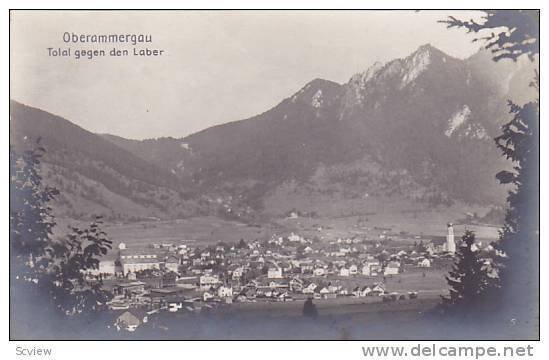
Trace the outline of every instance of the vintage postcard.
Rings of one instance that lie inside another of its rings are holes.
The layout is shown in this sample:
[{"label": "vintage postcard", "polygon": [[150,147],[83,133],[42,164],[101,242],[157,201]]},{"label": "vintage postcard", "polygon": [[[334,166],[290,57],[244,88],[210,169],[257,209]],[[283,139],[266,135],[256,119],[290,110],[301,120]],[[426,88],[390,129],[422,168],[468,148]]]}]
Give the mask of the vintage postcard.
[{"label": "vintage postcard", "polygon": [[10,339],[15,340],[533,340],[540,339],[539,188],[539,10],[10,10],[9,204],[10,228]]}]

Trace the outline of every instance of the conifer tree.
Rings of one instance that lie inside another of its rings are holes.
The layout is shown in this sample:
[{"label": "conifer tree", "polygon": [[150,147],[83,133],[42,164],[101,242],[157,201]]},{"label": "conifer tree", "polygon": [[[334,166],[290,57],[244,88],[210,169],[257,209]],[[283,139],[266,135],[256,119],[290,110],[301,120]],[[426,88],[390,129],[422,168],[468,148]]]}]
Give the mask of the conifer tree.
[{"label": "conifer tree", "polygon": [[303,310],[302,308],[302,313],[304,317],[316,318],[318,315],[318,311],[315,304],[313,303],[312,298],[308,298],[304,303]]},{"label": "conifer tree", "polygon": [[[496,315],[506,322],[524,325],[531,329],[539,315],[539,184],[539,72],[533,75],[532,85],[538,90],[538,97],[522,106],[509,101],[509,111],[513,118],[502,126],[502,134],[494,139],[496,144],[506,158],[512,161],[514,169],[499,172],[496,177],[503,184],[513,185],[507,196],[508,208],[503,229],[500,232],[500,240],[494,246],[502,255],[496,262],[498,277],[491,282],[485,297],[484,306],[491,305]],[[447,24],[448,28],[464,28],[468,31],[484,35],[474,40],[484,40],[486,49],[491,50],[494,61],[509,59],[515,61],[522,56],[526,56],[532,61],[537,61],[539,54],[539,10],[487,10],[481,21],[469,20],[461,20],[453,17],[440,21]]]},{"label": "conifer tree", "polygon": [[450,293],[448,297],[442,297],[442,308],[445,313],[453,315],[466,316],[473,314],[475,309],[481,298],[481,295],[486,288],[488,283],[488,279],[487,272],[479,255],[478,251],[473,250],[472,246],[475,242],[475,236],[474,232],[467,230],[463,236],[461,245],[458,248],[456,254],[456,261],[452,269],[446,279],[450,288]]}]

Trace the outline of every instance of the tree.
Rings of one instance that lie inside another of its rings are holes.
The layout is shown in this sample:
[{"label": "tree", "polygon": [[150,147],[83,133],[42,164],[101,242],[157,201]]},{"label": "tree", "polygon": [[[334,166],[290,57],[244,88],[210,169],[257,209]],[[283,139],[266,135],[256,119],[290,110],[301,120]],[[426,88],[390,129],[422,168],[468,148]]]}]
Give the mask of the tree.
[{"label": "tree", "polygon": [[51,208],[48,204],[59,192],[55,188],[42,185],[42,178],[38,171],[40,160],[46,150],[39,146],[39,139],[34,149],[25,151],[20,156],[10,147],[10,261],[13,268],[12,274],[23,278],[30,279],[34,278],[35,273],[48,266],[48,262],[44,259],[53,229],[56,224],[53,217]]},{"label": "tree", "polygon": [[[45,152],[44,148],[40,146],[38,140],[36,145],[20,154],[10,147],[10,293],[12,297],[10,303],[11,312],[19,321],[25,319],[36,324],[52,322],[53,313],[60,315],[82,315],[96,311],[109,299],[109,294],[101,289],[101,280],[87,280],[85,273],[90,270],[98,269],[99,262],[98,257],[105,254],[110,248],[111,243],[100,229],[100,220],[93,222],[89,227],[82,229],[73,227],[68,235],[59,239],[53,239],[53,230],[56,224],[49,202],[60,193],[57,189],[43,184],[39,171],[41,159]],[[42,322],[36,320],[40,316],[48,318]]]},{"label": "tree", "polygon": [[469,32],[486,34],[475,39],[472,41],[485,41],[485,48],[492,52],[494,61],[498,61],[504,59],[516,60],[520,55],[527,55],[532,61],[539,53],[539,42],[538,38],[539,30],[539,10],[485,10],[481,21],[469,20],[462,20],[451,16],[439,22],[447,24],[447,28],[464,28]]},{"label": "tree", "polygon": [[248,247],[248,246],[244,239],[242,238],[241,238],[237,245],[237,249],[247,249]]},{"label": "tree", "polygon": [[89,226],[83,229],[76,227],[71,227],[71,232],[60,240],[52,241],[48,253],[51,260],[50,265],[41,276],[40,281],[44,284],[58,309],[69,315],[97,312],[111,298],[111,294],[102,288],[102,279],[87,279],[86,272],[99,269],[99,257],[105,255],[111,247],[112,242],[107,239],[105,232],[100,229],[101,219],[97,218]]},{"label": "tree", "polygon": [[456,261],[452,269],[446,277],[447,282],[450,288],[450,293],[448,297],[442,297],[442,309],[445,313],[465,317],[476,314],[477,305],[481,300],[481,295],[488,286],[488,279],[487,272],[483,265],[483,261],[479,257],[478,251],[474,251],[471,247],[475,242],[475,234],[471,231],[467,230],[462,238],[462,243],[458,248],[456,255]]},{"label": "tree", "polygon": [[315,318],[318,316],[318,312],[315,304],[313,304],[312,298],[307,298],[307,299],[304,303],[302,313],[304,317],[308,317]]},{"label": "tree", "polygon": [[[538,312],[539,278],[539,138],[539,98],[522,106],[509,102],[510,111],[513,117],[509,122],[502,127],[504,133],[495,139],[498,147],[506,157],[515,164],[511,171],[504,170],[497,174],[497,179],[503,184],[511,184],[514,188],[509,191],[507,200],[508,204],[504,227],[500,232],[500,241],[493,246],[505,254],[499,261],[500,280],[503,291],[503,296],[498,296],[505,306],[506,316],[511,319],[520,319],[526,321]],[[539,79],[537,75],[533,84],[539,89]]]},{"label": "tree", "polygon": [[[496,144],[506,158],[513,162],[513,170],[499,172],[496,177],[503,184],[509,184],[513,186],[507,197],[508,208],[505,218],[505,224],[500,233],[500,240],[493,246],[505,255],[497,260],[498,277],[486,297],[486,302],[491,304],[505,320],[531,327],[533,322],[539,317],[539,181],[539,97],[521,106],[508,101],[512,119],[502,127],[502,134],[494,139]],[[515,61],[521,56],[526,56],[533,62],[539,55],[539,10],[492,10],[487,11],[480,22],[472,20],[464,21],[451,17],[442,21],[450,27],[466,28],[468,32],[487,34],[476,39],[486,41],[485,48],[491,50],[494,61],[509,59]],[[539,93],[539,75],[536,71],[532,85],[537,88]]]}]

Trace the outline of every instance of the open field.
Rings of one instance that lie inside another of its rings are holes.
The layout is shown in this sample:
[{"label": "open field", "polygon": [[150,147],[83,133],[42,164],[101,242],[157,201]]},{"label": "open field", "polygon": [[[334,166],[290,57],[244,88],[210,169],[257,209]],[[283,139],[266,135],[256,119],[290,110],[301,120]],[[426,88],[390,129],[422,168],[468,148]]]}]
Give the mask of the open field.
[{"label": "open field", "polygon": [[356,299],[348,298],[329,300],[315,300],[319,315],[314,319],[302,317],[303,301],[280,303],[252,303],[234,304],[208,313],[198,314],[183,314],[164,313],[146,328],[139,328],[130,338],[191,340],[196,339],[253,340],[270,339],[291,340],[320,339],[341,340],[366,340],[457,339],[461,338],[472,339],[492,339],[506,339],[521,338],[520,331],[503,326],[494,329],[493,325],[476,323],[465,331],[456,324],[450,324],[433,316],[432,311],[441,300],[435,296],[409,300],[403,300],[383,304],[378,297]]},{"label": "open field", "polygon": [[259,227],[232,221],[228,221],[213,217],[197,217],[186,219],[130,223],[124,224],[107,224],[104,228],[115,245],[121,242],[123,242],[131,246],[143,246],[154,243],[173,243],[178,244],[182,243],[195,244],[207,244],[216,243],[222,241],[229,243],[234,243],[243,238],[247,241],[268,238],[276,231],[272,225],[266,224]]},{"label": "open field", "polygon": [[[422,293],[418,299],[409,299],[386,303],[382,303],[382,298],[378,296],[370,296],[358,298],[350,296],[331,299],[319,299],[314,301],[320,316],[331,316],[349,314],[380,312],[407,311],[417,313],[421,313],[433,307],[440,302],[440,298],[433,293]],[[276,302],[260,301],[245,303],[235,303],[216,310],[228,314],[243,312],[250,314],[257,312],[262,313],[267,313],[271,316],[301,316],[304,300],[298,300],[286,302]]]},{"label": "open field", "polygon": [[[271,197],[266,202],[266,212],[276,218],[292,209],[308,212],[313,211],[319,215],[319,219],[302,218],[277,221],[286,226],[299,228],[305,230],[323,226],[325,237],[339,237],[352,232],[359,234],[364,232],[367,228],[380,227],[391,228],[393,232],[403,231],[417,235],[445,235],[447,222],[459,223],[460,219],[466,218],[466,213],[477,213],[482,215],[489,211],[489,207],[477,205],[469,205],[458,202],[450,206],[429,206],[423,203],[396,196],[370,196],[366,198],[348,199],[333,198],[329,196],[317,194],[313,196],[298,191]],[[496,239],[498,235],[496,226],[486,226],[468,225],[467,227],[477,232],[477,237],[484,238]]]},{"label": "open field", "polygon": [[[273,222],[250,225],[234,221],[229,221],[210,216],[173,220],[154,221],[123,223],[106,223],[103,227],[115,246],[121,242],[125,243],[131,246],[144,246],[154,243],[174,243],[207,244],[223,241],[229,243],[237,242],[242,238],[247,241],[268,239],[273,236],[287,236],[291,231],[310,238],[316,237],[323,241],[328,241],[355,236],[373,239],[377,238],[376,226],[382,226],[370,222],[364,223],[364,217],[355,216],[334,218],[313,218],[279,219]],[[435,223],[427,224],[422,228],[420,224],[401,223],[397,226],[394,222],[382,224],[385,226],[390,226],[393,232],[403,231],[411,235],[446,235],[446,222],[441,219]],[[498,228],[491,226],[481,226],[467,225],[467,228],[476,231],[478,239],[488,241],[496,239]],[[69,223],[85,227],[85,222],[70,221],[60,219],[56,231],[59,235],[65,232]],[[455,226],[457,237],[464,229],[463,225]]]}]

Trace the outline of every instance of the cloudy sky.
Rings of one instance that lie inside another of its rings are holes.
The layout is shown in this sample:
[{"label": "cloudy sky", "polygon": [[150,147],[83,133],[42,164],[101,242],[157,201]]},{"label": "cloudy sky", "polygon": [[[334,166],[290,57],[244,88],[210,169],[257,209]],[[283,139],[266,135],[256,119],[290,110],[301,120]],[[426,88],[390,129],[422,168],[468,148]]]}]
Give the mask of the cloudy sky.
[{"label": "cloudy sky", "polygon": [[[450,15],[446,12],[378,11],[213,11],[93,12],[17,11],[11,13],[11,98],[21,102],[57,114],[93,132],[114,134],[136,139],[164,136],[181,137],[214,125],[245,118],[264,112],[295,92],[316,77],[344,83],[355,73],[366,70],[372,63],[407,56],[422,44],[429,43],[452,56],[464,58],[478,50],[479,43],[471,43],[472,36],[461,30],[449,30],[436,21]],[[164,49],[164,56],[151,58],[129,57],[102,57],[91,60],[48,56],[47,47],[72,49],[72,57],[76,50],[93,48],[109,50],[116,46],[132,51],[133,46],[125,44],[67,44],[62,41],[63,32],[82,34],[152,34],[153,43],[145,45],[152,49]],[[451,15],[467,18],[476,17],[475,13],[453,11]]]}]

